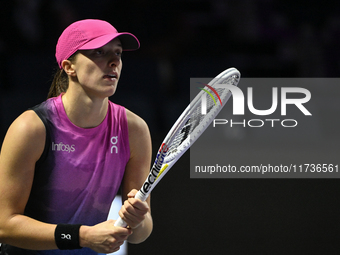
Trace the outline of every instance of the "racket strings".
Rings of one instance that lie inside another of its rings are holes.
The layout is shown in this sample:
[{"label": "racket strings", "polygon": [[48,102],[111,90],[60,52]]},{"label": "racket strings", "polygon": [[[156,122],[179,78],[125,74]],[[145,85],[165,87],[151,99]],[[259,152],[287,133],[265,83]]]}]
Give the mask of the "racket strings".
[{"label": "racket strings", "polygon": [[[191,128],[189,134],[194,136],[194,132],[199,132],[200,129],[205,128],[206,123],[210,123],[211,116],[216,116],[215,112],[220,110],[226,102],[229,97],[232,93],[226,88],[217,88],[213,85],[218,84],[226,84],[237,85],[240,77],[237,75],[233,75],[223,79],[216,80],[212,86],[215,90],[221,99],[222,105],[219,100],[214,99],[208,95],[206,98],[206,114],[202,114],[201,109],[201,105],[198,104],[192,111],[190,118]],[[195,139],[195,137],[192,138]]]},{"label": "racket strings", "polygon": [[166,155],[167,157],[177,152],[177,148],[186,140],[190,133],[191,128],[190,119],[191,118],[189,118],[184,125],[180,131],[180,132],[177,133],[173,140],[173,141],[169,147],[169,149],[167,155]]},{"label": "racket strings", "polygon": [[[186,122],[180,131],[181,132],[178,132],[169,148],[168,152],[166,156],[167,157],[168,157],[177,152],[177,148],[182,144],[199,125],[199,124],[203,122],[205,115],[203,115],[202,116],[200,107],[195,107],[192,111],[190,115],[190,117]],[[207,102],[207,113],[209,113],[215,105],[213,100],[211,99],[210,98]]]},{"label": "racket strings", "polygon": [[196,137],[200,134],[202,129],[204,130],[209,123],[211,122],[211,118],[216,117],[216,111],[219,111],[226,102],[229,97],[232,93],[226,88],[216,88],[214,84],[226,84],[237,85],[240,77],[238,75],[234,75],[223,79],[216,80],[213,85],[210,85],[215,89],[221,100],[222,106],[216,95],[216,100],[209,96],[206,97],[206,114],[202,114],[201,108],[201,104],[197,103],[192,106],[190,110],[189,117],[185,122],[180,130],[176,133],[174,138],[172,142],[169,146],[169,149],[166,155],[167,160],[171,161],[180,151],[185,150],[189,147],[191,143],[197,139]]}]

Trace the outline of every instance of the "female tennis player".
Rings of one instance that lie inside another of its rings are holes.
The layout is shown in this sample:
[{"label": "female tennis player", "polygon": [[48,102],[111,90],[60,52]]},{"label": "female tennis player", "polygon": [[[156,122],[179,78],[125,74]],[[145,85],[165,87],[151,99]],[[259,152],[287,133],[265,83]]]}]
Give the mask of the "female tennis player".
[{"label": "female tennis player", "polygon": [[[86,254],[109,253],[117,251],[125,240],[134,243],[143,242],[151,233],[153,224],[150,209],[150,200],[143,201],[133,198],[149,173],[151,157],[151,139],[147,125],[141,118],[123,107],[113,103],[107,98],[115,93],[122,68],[122,50],[135,50],[139,48],[139,40],[131,33],[120,33],[109,23],[99,20],[82,20],[72,24],[64,30],[58,41],[56,49],[56,57],[60,70],[55,77],[47,100],[22,114],[12,123],[3,142],[0,159],[0,243],[2,243],[2,254]],[[114,220],[106,220],[112,202],[121,186],[124,203],[118,215],[128,224],[128,228],[114,227]]]}]

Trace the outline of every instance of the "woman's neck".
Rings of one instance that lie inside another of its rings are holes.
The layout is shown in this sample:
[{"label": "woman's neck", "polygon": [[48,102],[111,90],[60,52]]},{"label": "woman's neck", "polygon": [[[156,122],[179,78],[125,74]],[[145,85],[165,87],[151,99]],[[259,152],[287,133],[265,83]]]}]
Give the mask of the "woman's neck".
[{"label": "woman's neck", "polygon": [[108,108],[108,98],[101,99],[97,98],[94,99],[87,96],[83,95],[76,94],[69,90],[62,96],[62,100],[64,107],[66,113],[71,122],[75,125],[82,128],[91,128],[100,125],[105,118]]}]

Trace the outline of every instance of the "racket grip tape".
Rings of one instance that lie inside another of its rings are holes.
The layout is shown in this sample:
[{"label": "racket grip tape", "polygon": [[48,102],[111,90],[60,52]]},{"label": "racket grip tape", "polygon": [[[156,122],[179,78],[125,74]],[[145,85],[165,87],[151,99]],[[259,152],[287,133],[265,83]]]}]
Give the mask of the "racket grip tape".
[{"label": "racket grip tape", "polygon": [[[126,228],[127,226],[127,224],[123,219],[122,220],[120,216],[116,221],[114,225],[115,226]],[[135,196],[135,198],[140,200],[144,202],[146,200],[148,196],[143,195],[143,192],[142,194],[139,190]]]}]

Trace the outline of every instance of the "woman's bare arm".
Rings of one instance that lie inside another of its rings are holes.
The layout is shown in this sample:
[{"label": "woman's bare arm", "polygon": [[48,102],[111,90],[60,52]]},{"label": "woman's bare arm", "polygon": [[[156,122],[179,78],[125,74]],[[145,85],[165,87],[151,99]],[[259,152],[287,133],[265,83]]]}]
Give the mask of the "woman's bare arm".
[{"label": "woman's bare arm", "polygon": [[134,243],[138,243],[142,242],[151,234],[153,226],[150,205],[150,197],[144,202],[134,198],[134,196],[145,180],[150,170],[151,157],[152,153],[151,138],[147,124],[138,116],[127,110],[127,114],[129,127],[130,152],[131,151],[130,159],[126,167],[122,188],[122,196],[124,202],[119,214],[133,230],[133,234],[128,239],[129,242]]}]

